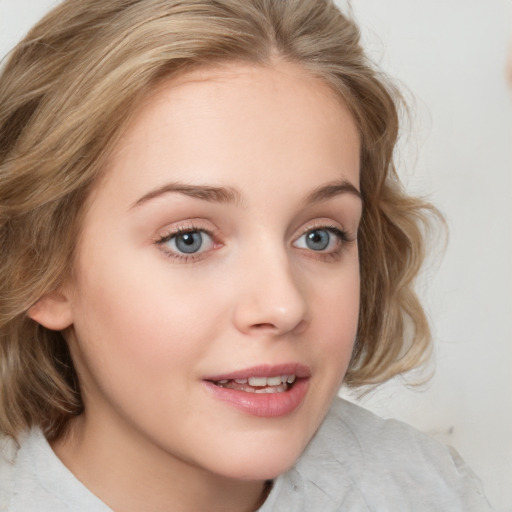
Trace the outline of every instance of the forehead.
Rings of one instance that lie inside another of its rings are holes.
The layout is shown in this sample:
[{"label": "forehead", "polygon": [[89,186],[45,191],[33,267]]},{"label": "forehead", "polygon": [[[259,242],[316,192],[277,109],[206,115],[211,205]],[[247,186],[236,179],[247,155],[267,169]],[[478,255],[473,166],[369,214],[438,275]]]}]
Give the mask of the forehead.
[{"label": "forehead", "polygon": [[294,178],[305,186],[311,181],[322,179],[322,173],[332,174],[331,179],[340,178],[340,172],[357,186],[359,182],[359,136],[354,120],[342,100],[326,84],[297,65],[283,62],[269,66],[258,66],[236,63],[210,68],[198,69],[160,83],[143,101],[135,113],[113,152],[106,169],[107,180],[116,180],[121,188],[130,181],[146,182],[148,186],[163,184],[172,176],[173,180],[180,181],[229,185],[246,177],[257,178],[251,187],[270,171],[271,176],[285,175],[289,177],[292,169]]}]

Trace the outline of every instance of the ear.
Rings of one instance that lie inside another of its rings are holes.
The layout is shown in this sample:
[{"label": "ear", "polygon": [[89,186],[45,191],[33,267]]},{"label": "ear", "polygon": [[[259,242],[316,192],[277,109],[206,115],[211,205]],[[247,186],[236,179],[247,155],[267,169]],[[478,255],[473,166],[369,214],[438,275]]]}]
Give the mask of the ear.
[{"label": "ear", "polygon": [[55,291],[40,298],[28,311],[28,316],[35,321],[50,330],[60,331],[65,329],[70,326],[73,322],[72,312],[70,302],[66,295],[60,291]]}]

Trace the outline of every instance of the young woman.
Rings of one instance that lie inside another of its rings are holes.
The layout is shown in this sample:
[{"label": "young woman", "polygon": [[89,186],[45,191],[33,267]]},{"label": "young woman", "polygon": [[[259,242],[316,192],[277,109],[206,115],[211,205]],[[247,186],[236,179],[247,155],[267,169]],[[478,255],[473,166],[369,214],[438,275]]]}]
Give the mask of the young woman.
[{"label": "young woman", "polygon": [[355,25],[326,0],[67,0],[42,20],[14,50],[0,79],[0,214],[1,252],[0,428],[4,434],[0,462],[0,505],[8,511],[237,511],[490,510],[476,480],[457,455],[407,426],[378,418],[335,397],[342,383],[352,386],[377,384],[423,363],[430,348],[429,328],[412,287],[423,256],[422,228],[432,207],[405,194],[391,164],[398,127],[395,92],[364,58]]}]

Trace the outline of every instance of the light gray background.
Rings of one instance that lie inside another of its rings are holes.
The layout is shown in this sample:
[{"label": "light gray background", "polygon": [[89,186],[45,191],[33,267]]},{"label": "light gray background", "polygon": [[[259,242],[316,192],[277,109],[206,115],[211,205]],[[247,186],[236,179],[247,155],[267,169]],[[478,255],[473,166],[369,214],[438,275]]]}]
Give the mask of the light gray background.
[{"label": "light gray background", "polygon": [[[398,155],[400,171],[411,192],[428,196],[446,215],[450,231],[449,242],[443,259],[433,258],[423,277],[421,291],[432,321],[436,343],[435,377],[419,391],[411,391],[400,382],[391,382],[362,400],[363,405],[383,415],[402,419],[456,447],[482,479],[491,502],[498,511],[512,512],[512,195],[512,129],[512,95],[506,88],[505,63],[512,27],[512,4],[510,0],[352,0],[352,8],[363,29],[364,42],[373,59],[402,84],[414,115],[411,135],[405,136]],[[47,10],[58,2],[54,0],[0,0],[0,55],[4,55]],[[343,8],[349,0],[337,0]],[[439,257],[442,247],[435,249]]]}]

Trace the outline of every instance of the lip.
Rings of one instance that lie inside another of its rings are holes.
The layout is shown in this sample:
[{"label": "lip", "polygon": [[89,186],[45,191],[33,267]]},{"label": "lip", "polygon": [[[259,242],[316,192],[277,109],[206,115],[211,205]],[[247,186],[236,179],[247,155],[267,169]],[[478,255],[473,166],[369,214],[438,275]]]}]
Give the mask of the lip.
[{"label": "lip", "polygon": [[[282,417],[291,414],[301,405],[307,393],[311,371],[306,365],[293,363],[280,365],[262,365],[208,377],[203,380],[205,387],[215,398],[244,413],[255,417],[272,418]],[[293,385],[286,391],[274,393],[264,393],[260,394],[242,391],[216,385],[213,381],[241,379],[252,377],[273,377],[282,375],[295,375],[297,378]]]},{"label": "lip", "polygon": [[311,375],[311,369],[306,365],[298,363],[285,363],[287,364],[271,365],[265,364],[221,374],[206,377],[202,380],[209,381],[215,381],[241,379],[252,377],[272,377],[284,375],[295,375],[299,379],[309,378]]}]

